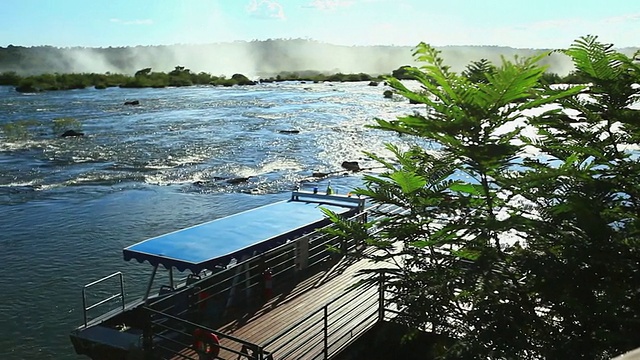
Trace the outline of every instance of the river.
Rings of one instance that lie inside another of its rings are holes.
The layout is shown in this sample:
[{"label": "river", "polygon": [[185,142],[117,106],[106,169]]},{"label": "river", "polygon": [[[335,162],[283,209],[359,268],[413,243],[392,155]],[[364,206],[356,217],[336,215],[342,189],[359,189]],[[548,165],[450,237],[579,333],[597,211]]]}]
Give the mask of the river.
[{"label": "river", "polygon": [[[331,177],[333,188],[342,194],[361,184],[361,174],[340,174],[342,161],[359,161],[363,168],[372,165],[364,161],[363,150],[383,154],[384,142],[406,141],[392,134],[365,127],[377,117],[389,120],[417,108],[403,100],[382,98],[383,88],[360,83],[284,83],[239,87],[195,87],[152,89],[88,89],[22,95],[9,87],[0,87],[0,164],[0,264],[5,273],[0,278],[0,359],[77,359],[67,334],[82,322],[81,288],[84,284],[117,271],[124,271],[126,296],[132,300],[140,294],[151,270],[149,265],[122,261],[122,248],[147,238],[286,198],[286,193],[315,172],[337,173]],[[73,119],[58,123],[73,124],[86,135],[80,137],[59,138],[54,131],[54,119]],[[246,183],[230,184],[223,179],[247,177]],[[6,124],[20,124],[26,121],[31,125],[12,129]],[[139,100],[140,106],[124,106],[124,101]],[[318,184],[325,186],[328,179],[321,179]],[[300,133],[282,133],[294,129]]]}]

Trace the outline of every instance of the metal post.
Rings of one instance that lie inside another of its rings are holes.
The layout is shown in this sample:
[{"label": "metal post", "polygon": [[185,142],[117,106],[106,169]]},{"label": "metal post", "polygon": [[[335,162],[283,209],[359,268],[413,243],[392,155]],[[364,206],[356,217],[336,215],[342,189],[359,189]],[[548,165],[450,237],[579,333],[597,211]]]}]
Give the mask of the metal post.
[{"label": "metal post", "polygon": [[144,298],[145,305],[147,303],[155,277],[156,273],[157,273],[158,265],[155,265],[149,282]]},{"label": "metal post", "polygon": [[385,277],[383,272],[381,272],[379,278],[379,303],[378,316],[379,320],[377,321],[383,321],[385,316],[385,307],[384,309],[385,303],[384,301],[385,293],[384,285],[385,281]]},{"label": "metal post", "polygon": [[120,283],[121,299],[122,305],[122,309],[124,312],[125,308],[125,299],[124,284],[123,275],[120,271],[119,273]]},{"label": "metal post", "polygon": [[325,305],[323,309],[324,315],[324,360],[328,360],[328,305]]},{"label": "metal post", "polygon": [[87,315],[86,296],[86,287],[85,287],[82,289],[83,311],[84,324],[85,328],[87,327],[88,319]]},{"label": "metal post", "polygon": [[174,283],[173,270],[173,266],[169,267],[169,284],[172,290],[174,289]]}]

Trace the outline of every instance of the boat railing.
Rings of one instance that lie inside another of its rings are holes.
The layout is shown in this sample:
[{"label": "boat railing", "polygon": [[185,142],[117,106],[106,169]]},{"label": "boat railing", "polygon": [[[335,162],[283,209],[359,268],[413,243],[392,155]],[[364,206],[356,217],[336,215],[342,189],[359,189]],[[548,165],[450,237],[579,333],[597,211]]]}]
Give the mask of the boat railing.
[{"label": "boat railing", "polygon": [[[235,307],[257,304],[263,301],[284,284],[292,285],[310,275],[317,269],[327,267],[342,256],[341,251],[351,251],[358,245],[353,241],[344,241],[325,232],[324,227],[315,231],[292,240],[273,249],[239,262],[228,268],[206,276],[191,276],[191,280],[187,279],[186,283],[188,287],[174,290],[172,296],[160,297],[148,305],[159,311],[170,313],[178,316],[186,314],[194,307],[208,310],[201,315],[214,320],[223,316]],[[359,213],[349,219],[359,222],[363,215]],[[271,279],[271,289],[267,288],[266,277]],[[184,301],[188,301],[189,306],[184,306]],[[176,295],[182,291],[182,296]]]},{"label": "boat railing", "polygon": [[[93,309],[110,302],[118,298],[120,298],[121,307],[124,312],[125,306],[125,300],[124,285],[123,274],[120,272],[116,272],[112,274],[107,276],[85,285],[82,290],[83,310],[83,314],[84,326],[87,327],[89,319],[88,318],[88,312]],[[115,277],[118,277],[119,281],[119,293],[114,294],[110,295],[103,299],[98,301],[95,303],[87,306],[87,289],[94,286],[102,283]]]},{"label": "boat railing", "polygon": [[326,359],[330,358],[360,335],[377,323],[379,319],[379,310],[378,287],[376,283],[363,281],[360,286],[353,287],[306,316],[260,345],[273,359],[292,359],[296,358],[315,359]]},{"label": "boat railing", "polygon": [[350,194],[345,195],[339,194],[325,194],[317,192],[313,192],[300,190],[292,191],[291,200],[294,201],[307,201],[344,206],[348,206],[357,208],[359,213],[365,210],[366,198],[358,196],[353,196]]},{"label": "boat railing", "polygon": [[391,301],[394,291],[387,281],[386,270],[380,268],[380,271],[361,278],[356,284],[326,303],[321,307],[310,313],[271,338],[253,347],[262,350],[262,359],[272,360],[281,359],[330,359],[345,349],[378,323],[392,321],[403,312]]},{"label": "boat railing", "polygon": [[[158,296],[149,303],[157,310],[178,316],[183,315],[192,310],[190,306],[211,309],[205,315],[212,319],[219,318],[228,313],[230,308],[255,304],[263,301],[268,297],[265,278],[269,274],[273,286],[277,287],[281,284],[292,284],[303,279],[317,269],[327,266],[341,257],[346,252],[351,252],[359,246],[355,240],[345,241],[327,233],[323,230],[334,225],[329,225],[295,239],[263,253],[236,263],[235,265],[219,271],[198,276],[191,275],[178,282],[178,286],[160,286]],[[84,286],[82,291],[84,328],[88,326],[89,318],[88,313],[93,309],[120,298],[120,311],[124,311],[127,305],[125,301],[123,273],[117,272]],[[87,289],[118,276],[119,284],[119,292],[87,306]],[[379,212],[384,213],[389,211],[376,206],[357,213],[348,219],[352,221],[362,221],[368,217],[376,217]],[[341,195],[330,195],[334,197],[351,199],[357,202],[365,200]],[[308,192],[297,192],[298,196],[315,195]]]},{"label": "boat railing", "polygon": [[389,301],[390,297],[389,291],[393,292],[386,280],[385,270],[380,268],[380,272],[359,279],[358,283],[262,343],[254,343],[204,325],[198,321],[162,312],[147,306],[142,309],[147,312],[148,324],[143,335],[143,345],[145,352],[164,358],[200,359],[204,354],[196,345],[199,341],[194,337],[197,332],[216,335],[218,350],[228,358],[264,360],[289,359],[330,359],[342,351],[377,324],[384,321],[392,321],[401,311]]},{"label": "boat railing", "polygon": [[[232,353],[234,357],[261,360],[258,354],[264,354],[263,349],[252,343],[187,319],[159,311],[149,307],[144,307],[149,324],[144,329],[142,344],[145,353],[154,355],[154,358],[170,358],[193,359],[214,358],[211,353],[222,351],[226,354]],[[207,348],[197,345],[203,342],[204,338],[197,338],[198,334],[204,334],[208,340],[215,339],[215,342],[208,342],[208,346],[214,346],[218,349]]]},{"label": "boat railing", "polygon": [[[302,236],[263,253],[241,261],[230,267],[206,276],[193,276],[184,283],[189,286],[171,290],[172,296],[159,297],[150,304],[154,309],[176,315],[187,314],[193,306],[208,309],[203,316],[209,319],[214,320],[227,314],[232,308],[249,306],[261,303],[271,292],[276,291],[284,284],[292,285],[321,269],[328,267],[347,253],[357,252],[362,245],[354,239],[345,240],[329,234],[324,230],[334,225],[329,225]],[[373,218],[379,214],[400,211],[396,208],[387,208],[375,207],[354,215],[347,220],[354,221],[362,221],[368,217]],[[272,289],[266,287],[266,276],[270,276]],[[184,306],[184,297],[188,298],[189,306]],[[182,297],[176,294],[183,292]]]}]

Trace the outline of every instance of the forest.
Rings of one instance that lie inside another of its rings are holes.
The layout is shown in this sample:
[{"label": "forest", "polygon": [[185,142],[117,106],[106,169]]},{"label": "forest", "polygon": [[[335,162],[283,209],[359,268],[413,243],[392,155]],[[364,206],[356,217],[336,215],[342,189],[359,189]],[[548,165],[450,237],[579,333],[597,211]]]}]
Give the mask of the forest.
[{"label": "forest", "polygon": [[[155,87],[205,85],[228,86],[292,80],[317,82],[328,81],[381,81],[381,76],[390,75],[402,78],[404,68],[417,64],[412,57],[413,49],[409,47],[391,46],[341,46],[300,39],[272,39],[263,41],[241,42],[200,45],[186,45],[92,48],[57,48],[49,46],[29,47],[14,46],[0,47],[0,85],[10,85],[23,92],[74,89],[93,87],[100,89],[117,86],[122,87]],[[446,46],[438,49],[453,70],[462,71],[475,67],[480,70],[489,63],[498,63],[502,57],[528,57],[543,53],[548,54],[538,62],[546,67],[545,79],[549,83],[580,83],[582,79],[577,77],[569,58],[560,52],[551,52],[538,49],[520,49],[492,46]],[[631,53],[634,49],[619,50],[623,53]]]},{"label": "forest", "polygon": [[[13,72],[21,76],[36,75],[48,73],[107,73],[132,75],[140,69],[151,68],[159,72],[170,72],[178,65],[190,69],[195,73],[206,72],[217,76],[241,73],[253,78],[268,78],[283,72],[295,72],[314,71],[326,74],[347,73],[387,74],[401,66],[415,64],[412,54],[414,48],[406,46],[340,46],[303,39],[270,39],[259,41],[190,45],[186,44],[126,47],[90,48],[81,47],[61,48],[48,46],[26,47],[11,45],[0,48],[0,72]],[[485,59],[495,63],[500,61],[501,56],[511,57],[515,56],[530,57],[546,49],[519,49],[495,46],[444,46],[437,48],[442,52],[442,56],[455,71],[461,71],[469,62]],[[541,60],[541,64],[548,66],[548,71],[564,76],[572,70],[571,60],[563,54],[555,53]],[[624,54],[632,54],[636,49],[620,49]]]}]

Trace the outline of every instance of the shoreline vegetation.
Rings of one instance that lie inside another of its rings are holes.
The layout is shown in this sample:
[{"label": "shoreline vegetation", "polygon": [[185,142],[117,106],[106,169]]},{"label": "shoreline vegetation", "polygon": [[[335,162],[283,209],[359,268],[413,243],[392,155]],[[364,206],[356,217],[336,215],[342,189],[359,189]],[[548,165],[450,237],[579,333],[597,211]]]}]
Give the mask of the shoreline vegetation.
[{"label": "shoreline vegetation", "polygon": [[[167,72],[153,72],[151,67],[139,70],[133,75],[106,73],[102,74],[94,73],[46,73],[38,75],[22,76],[13,71],[0,73],[0,85],[14,86],[16,91],[26,93],[35,93],[45,91],[51,91],[81,89],[92,87],[96,89],[105,89],[110,87],[131,88],[154,88],[177,87],[200,85],[222,86],[226,87],[290,81],[310,82],[314,83],[329,82],[358,82],[369,81],[369,85],[376,86],[389,75],[398,79],[412,79],[407,72],[408,66],[402,66],[388,74],[382,75],[372,75],[364,73],[353,73],[345,74],[340,72],[328,75],[318,71],[282,72],[273,77],[252,80],[243,74],[236,73],[229,78],[223,75],[215,76],[205,72],[195,73],[182,66],[176,66],[174,70]],[[573,72],[563,77],[553,73],[545,73],[543,77],[548,84],[566,83],[571,84],[579,84],[585,80]],[[467,66],[467,71],[483,67],[487,62],[485,58],[471,63]]]},{"label": "shoreline vegetation", "polygon": [[14,72],[6,72],[0,73],[0,85],[14,86],[17,92],[32,93],[46,91],[81,89],[92,87],[96,89],[105,89],[110,87],[131,88],[154,88],[177,87],[200,85],[206,85],[230,87],[236,85],[255,85],[261,83],[268,83],[290,81],[297,81],[318,83],[323,82],[346,82],[369,81],[372,86],[385,79],[383,75],[371,75],[363,73],[353,73],[349,74],[337,73],[329,75],[314,71],[294,72],[283,72],[273,77],[251,80],[246,75],[237,73],[228,78],[224,75],[216,76],[204,72],[196,73],[182,66],[176,66],[174,70],[167,73],[163,72],[153,72],[151,68],[145,68],[138,71],[133,75],[107,73],[103,74],[93,73],[50,73],[27,76],[21,76]]}]

